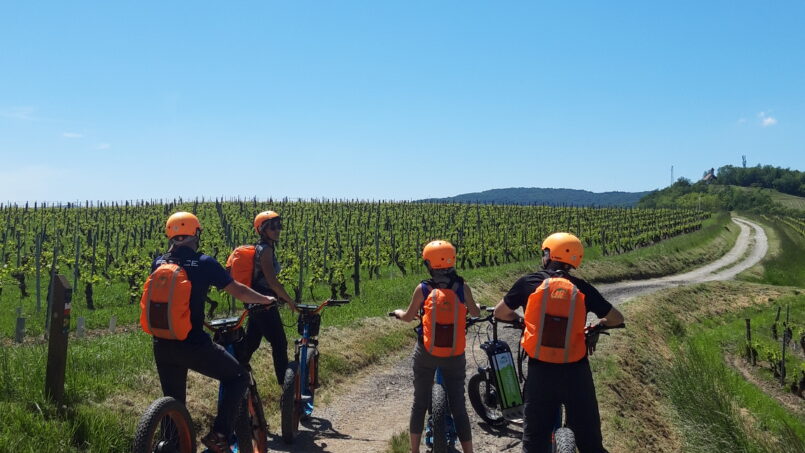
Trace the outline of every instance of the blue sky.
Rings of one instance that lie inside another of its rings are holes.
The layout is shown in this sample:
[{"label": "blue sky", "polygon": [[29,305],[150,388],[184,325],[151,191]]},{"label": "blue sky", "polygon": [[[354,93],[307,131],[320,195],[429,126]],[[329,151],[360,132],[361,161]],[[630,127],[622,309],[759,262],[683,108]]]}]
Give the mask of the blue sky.
[{"label": "blue sky", "polygon": [[639,191],[665,187],[675,177],[699,178],[707,168],[747,161],[805,170],[805,1],[552,2],[485,1],[332,1],[188,2],[3,2],[0,6],[0,201],[169,198],[203,196],[313,197],[405,200],[507,187],[559,187],[603,191]]}]

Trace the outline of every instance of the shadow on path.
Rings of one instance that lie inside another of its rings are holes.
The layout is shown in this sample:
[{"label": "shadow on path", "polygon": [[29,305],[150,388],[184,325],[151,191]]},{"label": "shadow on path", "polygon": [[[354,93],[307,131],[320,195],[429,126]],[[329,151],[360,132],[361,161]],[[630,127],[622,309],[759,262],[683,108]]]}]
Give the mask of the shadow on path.
[{"label": "shadow on path", "polygon": [[269,433],[268,444],[269,451],[293,452],[318,452],[323,453],[330,452],[327,441],[330,439],[347,439],[359,442],[370,442],[373,440],[356,438],[338,431],[334,428],[329,420],[317,417],[310,417],[300,422],[301,427],[306,428],[299,430],[293,444],[286,444],[282,439],[281,433]]}]

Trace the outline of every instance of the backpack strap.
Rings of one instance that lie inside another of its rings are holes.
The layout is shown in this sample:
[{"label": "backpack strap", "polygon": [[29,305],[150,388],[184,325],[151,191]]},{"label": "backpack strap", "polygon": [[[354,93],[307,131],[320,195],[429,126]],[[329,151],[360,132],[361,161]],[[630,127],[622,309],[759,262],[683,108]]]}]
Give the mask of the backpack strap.
[{"label": "backpack strap", "polygon": [[261,270],[260,260],[262,253],[258,253],[258,246],[261,243],[257,242],[259,243],[254,244],[255,251],[253,260],[252,281],[252,288],[255,284],[260,274],[262,269]]},{"label": "backpack strap", "polygon": [[[452,289],[452,288],[457,281],[458,285],[455,291],[454,291],[462,304],[465,303],[464,280],[460,277],[456,277],[451,280],[448,286],[448,289]],[[431,280],[423,280],[420,285],[423,296],[426,300],[430,293],[431,292],[427,289],[429,285],[432,289],[436,287],[435,283]]]},{"label": "backpack strap", "polygon": [[464,283],[463,279],[459,279],[459,284],[455,292],[457,296],[462,304],[465,304],[465,300]]},{"label": "backpack strap", "polygon": [[428,286],[432,286],[433,285],[429,285],[429,280],[425,280],[420,283],[420,288],[424,298],[425,298],[426,300],[430,293],[429,289],[428,291]]}]

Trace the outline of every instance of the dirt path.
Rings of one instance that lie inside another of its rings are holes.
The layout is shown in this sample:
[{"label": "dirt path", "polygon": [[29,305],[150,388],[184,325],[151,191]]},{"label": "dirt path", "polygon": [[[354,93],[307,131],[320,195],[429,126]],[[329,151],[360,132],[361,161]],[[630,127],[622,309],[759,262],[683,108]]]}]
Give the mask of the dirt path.
[{"label": "dirt path", "polygon": [[[318,407],[311,422],[302,427],[299,437],[293,446],[284,445],[278,438],[273,438],[269,446],[271,451],[353,453],[358,452],[384,452],[392,436],[407,430],[413,390],[410,356],[393,363],[367,370],[351,384],[341,389],[331,403],[324,407]],[[741,219],[732,219],[742,228],[733,249],[717,261],[684,274],[641,281],[632,281],[598,286],[604,296],[616,305],[630,298],[673,286],[709,281],[729,279],[759,262],[768,250],[766,234],[758,224]],[[467,401],[467,407],[473,429],[475,451],[481,453],[520,451],[521,426],[513,424],[502,430],[490,428],[478,418]],[[467,379],[477,372],[476,361],[486,360],[479,346],[480,341],[468,338],[467,365]],[[515,331],[507,329],[501,331],[501,338],[514,345],[519,339]],[[271,427],[276,432],[278,427]]]},{"label": "dirt path", "polygon": [[764,230],[758,224],[743,219],[733,218],[734,222],[739,226],[741,230],[734,246],[729,252],[719,259],[711,263],[686,273],[652,279],[635,281],[627,281],[610,284],[597,285],[597,287],[606,298],[616,305],[630,298],[656,291],[661,289],[702,282],[720,280],[727,280],[733,278],[739,273],[755,265],[764,257],[768,250],[768,241]]}]

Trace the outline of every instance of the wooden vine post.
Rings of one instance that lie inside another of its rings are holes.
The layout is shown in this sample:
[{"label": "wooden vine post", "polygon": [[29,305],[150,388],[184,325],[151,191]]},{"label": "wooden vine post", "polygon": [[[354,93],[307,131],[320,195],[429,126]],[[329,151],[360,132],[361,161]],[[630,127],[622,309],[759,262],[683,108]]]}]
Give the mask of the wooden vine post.
[{"label": "wooden vine post", "polygon": [[355,297],[360,296],[360,268],[361,262],[359,253],[360,253],[359,245],[356,240],[354,247],[354,265],[353,274]]},{"label": "wooden vine post", "polygon": [[49,316],[50,320],[48,344],[48,352],[45,385],[45,396],[59,405],[63,402],[65,376],[67,360],[67,352],[72,294],[72,288],[64,275],[55,274],[51,282],[51,299]]}]

